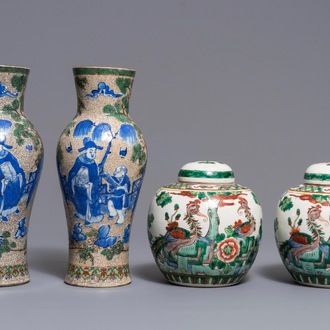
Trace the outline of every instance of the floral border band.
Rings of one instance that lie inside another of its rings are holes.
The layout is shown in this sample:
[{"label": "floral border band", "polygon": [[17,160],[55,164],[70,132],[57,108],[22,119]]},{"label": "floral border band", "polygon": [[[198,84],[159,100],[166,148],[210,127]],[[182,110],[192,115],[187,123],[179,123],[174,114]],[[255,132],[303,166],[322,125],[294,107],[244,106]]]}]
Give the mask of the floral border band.
[{"label": "floral border band", "polygon": [[28,266],[26,264],[22,265],[4,266],[0,267],[0,280],[9,280],[13,278],[29,276]]},{"label": "floral border band", "polygon": [[124,265],[116,267],[87,267],[77,266],[69,263],[68,273],[67,274],[69,277],[81,280],[93,280],[98,281],[115,280],[130,276],[129,265]]}]

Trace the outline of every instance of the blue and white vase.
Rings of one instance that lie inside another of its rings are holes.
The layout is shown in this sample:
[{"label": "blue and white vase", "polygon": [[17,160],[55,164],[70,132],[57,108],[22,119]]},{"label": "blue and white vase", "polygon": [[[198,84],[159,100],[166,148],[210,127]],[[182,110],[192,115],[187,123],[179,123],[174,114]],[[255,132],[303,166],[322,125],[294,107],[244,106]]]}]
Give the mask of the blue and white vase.
[{"label": "blue and white vase", "polygon": [[76,115],[66,128],[60,138],[57,150],[58,172],[62,189],[67,219],[70,250],[68,271],[65,279],[66,283],[78,286],[97,287],[110,287],[128,284],[131,280],[128,263],[128,246],[132,220],[143,178],[147,159],[147,151],[145,141],[140,131],[129,115],[129,100],[135,74],[134,70],[107,67],[82,67],[73,69],[78,99],[78,110]]},{"label": "blue and white vase", "polygon": [[43,157],[43,147],[41,139],[35,128],[25,115],[23,109],[24,93],[29,72],[28,68],[12,66],[0,66],[0,286],[6,286],[22,284],[29,281],[29,275],[26,258],[27,235],[33,201],[40,175]]}]

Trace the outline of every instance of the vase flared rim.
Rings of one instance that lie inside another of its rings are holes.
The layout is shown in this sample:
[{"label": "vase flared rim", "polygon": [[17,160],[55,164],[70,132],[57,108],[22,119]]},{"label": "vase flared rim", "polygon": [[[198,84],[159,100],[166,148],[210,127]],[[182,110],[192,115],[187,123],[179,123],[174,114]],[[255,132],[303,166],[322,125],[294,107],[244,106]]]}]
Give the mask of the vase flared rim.
[{"label": "vase flared rim", "polygon": [[23,72],[27,73],[31,70],[28,67],[12,65],[1,65],[0,63],[0,72],[12,72],[14,73],[19,72]]},{"label": "vase flared rim", "polygon": [[78,67],[73,67],[73,73],[76,74],[96,74],[100,75],[105,74],[116,74],[124,76],[133,77],[135,76],[136,70],[128,68],[115,67],[103,66],[76,66]]}]

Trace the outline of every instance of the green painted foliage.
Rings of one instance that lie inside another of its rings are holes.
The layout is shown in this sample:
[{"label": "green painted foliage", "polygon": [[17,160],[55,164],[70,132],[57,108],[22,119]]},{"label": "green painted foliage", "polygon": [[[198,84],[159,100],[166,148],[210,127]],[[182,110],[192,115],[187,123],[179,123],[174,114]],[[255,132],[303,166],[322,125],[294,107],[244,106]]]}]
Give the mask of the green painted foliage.
[{"label": "green painted foliage", "polygon": [[217,244],[218,243],[225,239],[226,237],[227,236],[223,233],[219,234],[217,234],[216,239]]},{"label": "green painted foliage", "polygon": [[98,230],[96,229],[92,229],[84,234],[86,235],[86,236],[91,238],[95,238],[95,240],[98,236]]},{"label": "green painted foliage", "polygon": [[14,75],[12,78],[11,82],[13,87],[16,88],[17,91],[20,92],[25,88],[27,80],[27,76],[25,75]]},{"label": "green painted foliage", "polygon": [[152,213],[148,215],[148,219],[147,221],[148,225],[148,229],[150,229],[152,225],[152,223],[153,223],[155,219],[154,214],[152,214]]},{"label": "green painted foliage", "polygon": [[10,114],[13,119],[16,120],[17,117],[19,117],[19,115],[20,114],[13,112],[18,110],[20,105],[19,101],[16,98],[11,104],[5,105],[3,109],[1,110],[6,114]]},{"label": "green painted foliage", "polygon": [[139,165],[142,166],[146,163],[146,159],[147,157],[143,147],[138,143],[133,146],[132,156],[131,159],[133,163],[138,162]]},{"label": "green painted foliage", "polygon": [[95,251],[94,247],[88,247],[88,246],[79,250],[79,258],[85,263],[89,260],[90,260],[92,265],[94,265],[94,258],[93,254]]},{"label": "green painted foliage", "polygon": [[4,106],[3,111],[5,114],[9,114],[15,123],[13,132],[16,139],[17,144],[20,146],[24,145],[27,139],[32,140],[35,149],[38,150],[41,145],[40,137],[35,133],[32,123],[23,116],[17,111],[20,107],[20,103],[16,98],[11,104]]},{"label": "green painted foliage", "polygon": [[112,105],[109,104],[103,107],[103,112],[104,114],[112,116],[116,118],[120,121],[123,122],[127,122],[127,117],[124,113],[123,115],[122,109],[120,103],[114,103],[116,104]]},{"label": "green painted foliage", "polygon": [[257,205],[260,205],[260,203],[255,194],[253,194],[255,193],[251,191],[252,196],[254,200]]},{"label": "green painted foliage", "polygon": [[159,206],[163,207],[168,204],[172,202],[172,196],[167,192],[164,191],[157,195],[156,200],[156,204]]},{"label": "green painted foliage", "polygon": [[312,195],[313,199],[317,202],[321,204],[326,203],[324,202],[328,203],[329,201],[329,197],[326,195],[320,195],[314,194],[316,195]]},{"label": "green painted foliage", "polygon": [[16,243],[12,242],[15,244],[13,245],[9,240],[9,239],[11,236],[10,232],[8,231],[4,231],[1,236],[2,236],[2,241],[0,247],[0,260],[2,256],[2,254],[7,253],[9,253],[12,249],[16,247]]},{"label": "green painted foliage", "polygon": [[87,81],[86,77],[77,77],[76,75],[75,80],[76,87],[77,85],[80,89],[84,89],[87,83]]},{"label": "green painted foliage", "polygon": [[286,196],[280,201],[279,205],[280,209],[284,212],[291,209],[293,206],[292,199],[289,197]]},{"label": "green painted foliage", "polygon": [[63,159],[63,152],[59,144],[57,147],[57,161],[60,163],[62,163]]},{"label": "green painted foliage", "polygon": [[132,81],[131,79],[127,78],[120,77],[116,79],[116,83],[119,88],[121,92],[121,93],[125,94],[128,92],[126,91],[131,89]]},{"label": "green painted foliage", "polygon": [[82,113],[82,109],[85,109],[86,108],[84,103],[83,103],[81,99],[78,99],[78,102],[77,113],[80,114]]},{"label": "green painted foliage", "polygon": [[229,226],[225,228],[225,232],[228,238],[229,237],[238,236],[233,234],[235,234],[235,230],[234,230],[233,226],[229,225],[231,226]]},{"label": "green painted foliage", "polygon": [[123,251],[124,247],[124,243],[123,245],[122,241],[117,241],[112,247],[107,249],[103,249],[101,252],[101,255],[105,256],[108,260],[112,260],[115,255],[118,255]]}]

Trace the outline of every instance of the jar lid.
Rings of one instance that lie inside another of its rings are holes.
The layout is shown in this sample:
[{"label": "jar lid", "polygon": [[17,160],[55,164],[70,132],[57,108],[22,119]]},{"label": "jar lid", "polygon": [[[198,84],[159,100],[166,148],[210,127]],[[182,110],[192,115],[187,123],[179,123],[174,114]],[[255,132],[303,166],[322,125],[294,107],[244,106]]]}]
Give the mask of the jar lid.
[{"label": "jar lid", "polygon": [[233,170],[226,164],[215,161],[198,161],[185,164],[180,170],[178,176],[178,180],[182,182],[187,182],[210,183],[233,183],[235,182]]},{"label": "jar lid", "polygon": [[317,163],[312,165],[308,167],[304,175],[305,183],[310,184],[315,184],[330,185],[330,162],[326,162],[322,163]]}]

